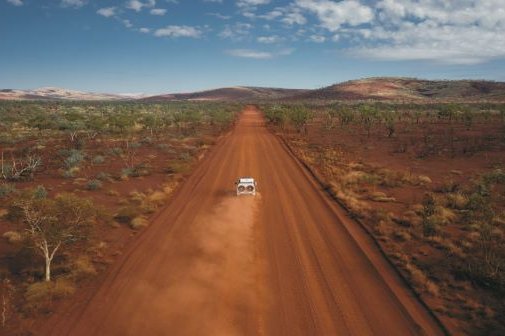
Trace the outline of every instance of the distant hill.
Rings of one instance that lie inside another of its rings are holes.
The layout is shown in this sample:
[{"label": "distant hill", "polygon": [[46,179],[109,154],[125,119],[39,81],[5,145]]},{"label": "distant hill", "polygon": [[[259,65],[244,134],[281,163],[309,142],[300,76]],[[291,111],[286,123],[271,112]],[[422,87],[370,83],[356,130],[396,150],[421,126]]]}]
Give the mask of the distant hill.
[{"label": "distant hill", "polygon": [[427,101],[431,100],[450,101],[495,101],[505,102],[505,82],[498,82],[478,80],[427,80],[408,78],[384,78],[371,78],[349,81],[314,90],[273,88],[248,87],[238,86],[188,93],[164,94],[146,97],[133,94],[118,95],[120,94],[93,93],[49,87],[32,90],[20,90],[8,89],[0,90],[0,100],[103,100],[107,101],[136,100],[147,102],[182,101],[243,101],[250,102],[270,100],[280,100],[285,101],[302,100],[376,100]]},{"label": "distant hill", "polygon": [[150,101],[190,100],[191,101],[215,101],[224,100],[228,101],[233,100],[254,100],[277,99],[302,94],[307,92],[310,90],[272,88],[248,87],[239,87],[222,88],[191,93],[171,94],[160,95],[143,98],[143,100]]},{"label": "distant hill", "polygon": [[295,98],[301,99],[342,100],[365,100],[369,99],[388,100],[425,100],[429,99],[446,100],[482,100],[505,101],[505,82],[499,82],[476,80],[441,80],[437,81],[408,78],[367,78],[369,79],[354,80],[333,85],[320,89],[309,91],[299,95]]},{"label": "distant hill", "polygon": [[123,95],[100,93],[92,93],[53,87],[46,87],[33,90],[26,90],[6,89],[0,90],[0,100],[77,100],[85,100],[89,101],[94,100],[123,100],[136,98],[131,95]]}]

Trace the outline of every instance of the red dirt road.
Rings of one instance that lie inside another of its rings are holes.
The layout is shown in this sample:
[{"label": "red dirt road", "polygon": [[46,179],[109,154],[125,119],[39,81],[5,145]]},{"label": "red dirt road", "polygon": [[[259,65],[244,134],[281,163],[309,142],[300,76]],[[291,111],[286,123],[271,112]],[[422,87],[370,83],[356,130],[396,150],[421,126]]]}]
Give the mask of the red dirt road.
[{"label": "red dirt road", "polygon": [[[438,325],[404,285],[358,225],[350,220],[331,202],[274,135],[265,128],[261,112],[250,106],[243,113],[234,131],[222,139],[188,179],[170,204],[159,214],[151,225],[110,270],[92,298],[74,306],[68,313],[55,315],[46,325],[42,334],[53,335],[361,335],[432,335],[443,334]],[[259,194],[255,197],[234,197],[233,184],[236,177],[249,175],[257,178]]]}]

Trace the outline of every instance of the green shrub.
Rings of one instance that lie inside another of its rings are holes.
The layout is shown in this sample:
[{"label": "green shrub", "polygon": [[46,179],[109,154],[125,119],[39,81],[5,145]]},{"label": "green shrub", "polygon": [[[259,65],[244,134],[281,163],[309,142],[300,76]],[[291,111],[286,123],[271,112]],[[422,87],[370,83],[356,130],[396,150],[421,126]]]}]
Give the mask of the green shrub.
[{"label": "green shrub", "polygon": [[32,193],[35,198],[38,199],[43,199],[47,197],[48,193],[44,186],[40,185],[35,188],[34,189]]},{"label": "green shrub", "polygon": [[63,172],[63,177],[68,178],[72,178],[76,176],[76,175],[80,170],[80,168],[78,167],[73,167],[68,169]]},{"label": "green shrub", "polygon": [[178,159],[181,161],[186,162],[192,160],[192,156],[191,154],[187,152],[182,152],[184,153],[179,154]]},{"label": "green shrub", "polygon": [[166,151],[170,149],[172,147],[169,144],[161,143],[157,145],[156,144],[157,149],[164,151]]},{"label": "green shrub", "polygon": [[4,198],[17,191],[15,186],[11,184],[3,183],[4,184],[0,184],[0,198]]},{"label": "green shrub", "polygon": [[482,177],[485,183],[488,184],[505,184],[505,171],[501,169],[497,169],[492,172],[486,174]]},{"label": "green shrub", "polygon": [[84,154],[79,150],[72,149],[71,151],[70,149],[69,155],[65,158],[64,162],[66,167],[68,168],[72,168],[78,166],[84,159]]},{"label": "green shrub", "polygon": [[101,155],[98,155],[94,157],[92,161],[94,165],[95,164],[103,164],[105,161],[105,157]]},{"label": "green shrub", "polygon": [[165,168],[165,170],[166,172],[171,174],[174,173],[178,174],[182,174],[190,170],[190,165],[189,163],[181,162],[172,162],[169,167]]},{"label": "green shrub", "polygon": [[88,181],[87,185],[87,189],[90,190],[97,190],[102,188],[102,182],[99,180],[96,179]]},{"label": "green shrub", "polygon": [[434,198],[431,194],[426,194],[423,199],[422,204],[423,205],[422,220],[423,235],[427,237],[432,236],[436,234],[438,230],[438,226],[437,219],[435,215],[436,209],[436,202]]},{"label": "green shrub", "polygon": [[122,176],[127,177],[134,177],[147,176],[151,174],[150,168],[143,164],[141,164],[134,167],[122,169],[121,174]]},{"label": "green shrub", "polygon": [[121,176],[124,177],[128,177],[133,176],[134,170],[134,168],[123,168],[121,171]]},{"label": "green shrub", "polygon": [[122,148],[118,147],[114,147],[110,149],[107,152],[112,155],[116,156],[120,156],[124,153],[123,152]]},{"label": "green shrub", "polygon": [[151,144],[153,143],[153,139],[150,137],[144,137],[144,138],[140,140],[140,144]]},{"label": "green shrub", "polygon": [[101,172],[97,174],[96,179],[101,181],[106,180],[110,178],[110,175],[109,174],[104,172]]}]

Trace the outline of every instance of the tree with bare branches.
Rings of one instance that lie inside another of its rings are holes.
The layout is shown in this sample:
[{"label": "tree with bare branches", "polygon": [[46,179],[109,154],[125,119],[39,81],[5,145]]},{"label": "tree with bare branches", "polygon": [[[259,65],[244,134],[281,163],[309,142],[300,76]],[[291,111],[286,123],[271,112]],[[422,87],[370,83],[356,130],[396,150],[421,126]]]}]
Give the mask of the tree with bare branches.
[{"label": "tree with bare branches", "polygon": [[25,157],[26,158],[18,159],[11,153],[11,158],[7,161],[4,156],[3,150],[0,155],[0,177],[6,180],[11,180],[15,181],[25,179],[33,179],[35,172],[42,162],[41,158],[39,156],[30,154]]},{"label": "tree with bare branches", "polygon": [[31,244],[37,253],[43,257],[45,262],[45,281],[51,281],[51,264],[56,254],[66,246],[88,238],[88,230],[95,217],[95,211],[91,201],[83,199],[71,194],[62,194],[53,199],[39,199],[32,197],[24,197],[15,204],[21,209],[23,216],[23,222],[28,240]]}]

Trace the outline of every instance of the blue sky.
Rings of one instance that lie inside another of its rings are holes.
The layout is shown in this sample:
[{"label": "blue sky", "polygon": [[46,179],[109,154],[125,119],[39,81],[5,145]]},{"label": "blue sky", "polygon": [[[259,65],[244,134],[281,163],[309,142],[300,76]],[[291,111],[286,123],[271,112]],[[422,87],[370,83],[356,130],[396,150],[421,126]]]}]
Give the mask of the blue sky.
[{"label": "blue sky", "polygon": [[283,0],[125,0],[121,1],[95,0],[0,0],[0,88],[29,89],[46,86],[53,86],[88,91],[119,93],[138,93],[182,92],[239,85],[297,88],[316,88],[351,79],[376,76],[402,76],[435,79],[478,79],[505,80],[505,5],[503,0],[464,0],[454,1],[432,0]]}]

